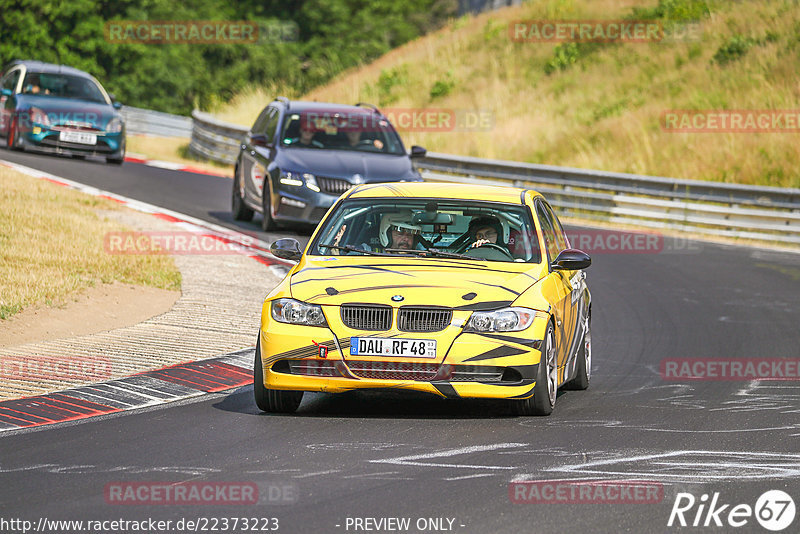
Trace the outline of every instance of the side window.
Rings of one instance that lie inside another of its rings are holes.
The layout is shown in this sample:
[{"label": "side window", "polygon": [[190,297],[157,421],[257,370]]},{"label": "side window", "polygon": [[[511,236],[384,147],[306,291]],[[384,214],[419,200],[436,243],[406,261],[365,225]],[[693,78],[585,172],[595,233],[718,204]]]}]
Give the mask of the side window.
[{"label": "side window", "polygon": [[255,134],[259,133],[263,133],[268,119],[273,108],[267,106],[261,113],[255,122],[252,128],[251,127],[251,132]]},{"label": "side window", "polygon": [[0,83],[3,89],[9,89],[14,91],[20,75],[20,71],[21,70],[17,69],[5,75]]},{"label": "side window", "polygon": [[274,139],[277,127],[280,114],[277,110],[273,108],[273,113],[269,117],[266,124],[264,133],[270,142],[274,142]]},{"label": "side window", "polygon": [[555,231],[550,220],[545,211],[541,202],[536,202],[536,208],[537,216],[539,220],[543,233],[545,241],[545,246],[549,256],[549,261],[551,262],[555,259],[559,252]]},{"label": "side window", "polygon": [[555,233],[556,242],[558,246],[559,252],[568,248],[570,248],[568,239],[559,220],[547,202],[542,202],[545,211],[552,222]]}]

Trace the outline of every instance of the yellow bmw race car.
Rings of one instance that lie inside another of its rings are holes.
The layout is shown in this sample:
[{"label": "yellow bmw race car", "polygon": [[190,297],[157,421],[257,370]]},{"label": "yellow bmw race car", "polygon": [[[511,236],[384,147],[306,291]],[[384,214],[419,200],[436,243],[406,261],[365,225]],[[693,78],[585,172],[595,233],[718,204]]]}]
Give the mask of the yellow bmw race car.
[{"label": "yellow bmw race car", "polygon": [[293,412],[300,406],[304,391],[335,393],[367,388],[392,388],[428,392],[449,398],[479,398],[508,399],[520,415],[549,415],[553,410],[558,388],[587,389],[591,372],[591,303],[583,269],[592,264],[589,255],[571,248],[559,220],[543,196],[531,190],[502,187],[429,183],[362,184],[342,196],[319,224],[304,251],[295,239],[280,239],[271,245],[273,255],[298,262],[264,300],[255,358],[254,391],[257,407],[266,412]]}]

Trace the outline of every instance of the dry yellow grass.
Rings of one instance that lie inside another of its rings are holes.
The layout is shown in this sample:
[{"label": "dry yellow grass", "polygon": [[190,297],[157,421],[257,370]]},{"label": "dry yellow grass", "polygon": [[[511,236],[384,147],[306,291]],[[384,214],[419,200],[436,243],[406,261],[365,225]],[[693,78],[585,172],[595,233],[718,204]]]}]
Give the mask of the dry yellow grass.
[{"label": "dry yellow grass", "polygon": [[[800,11],[793,0],[727,2],[710,0],[712,15],[702,21],[702,37],[696,42],[605,45],[583,55],[572,67],[547,76],[543,68],[554,54],[554,43],[513,43],[508,36],[508,23],[528,19],[614,19],[630,15],[633,6],[655,7],[658,1],[608,0],[544,0],[457,20],[439,31],[404,45],[370,64],[348,72],[306,95],[303,99],[349,103],[368,100],[392,108],[441,108],[491,111],[495,125],[487,132],[404,132],[406,144],[420,144],[433,151],[548,164],[737,183],[800,187],[800,133],[669,133],[659,125],[662,111],[678,109],[798,109],[800,82],[796,71],[800,61]],[[218,110],[220,117],[249,126],[266,101],[286,90],[277,86],[252,98],[241,98]],[[711,61],[716,51],[735,34],[760,41],[742,57],[723,66]],[[436,82],[452,83],[450,94],[432,99],[430,90]],[[395,74],[401,82],[387,91],[381,80]]]},{"label": "dry yellow grass", "polygon": [[192,157],[188,152],[189,138],[163,137],[130,134],[126,137],[128,156],[143,156],[148,159],[165,161],[187,165],[217,173],[226,173],[233,175],[233,166],[207,161],[200,161]]},{"label": "dry yellow grass", "polygon": [[174,290],[180,289],[181,276],[171,257],[152,255],[111,255],[104,251],[104,235],[111,231],[125,231],[125,227],[102,216],[98,211],[122,209],[116,203],[25,176],[15,171],[0,167],[0,318],[5,319],[27,307],[37,304],[56,306],[62,304],[68,294],[101,283],[120,282]]}]

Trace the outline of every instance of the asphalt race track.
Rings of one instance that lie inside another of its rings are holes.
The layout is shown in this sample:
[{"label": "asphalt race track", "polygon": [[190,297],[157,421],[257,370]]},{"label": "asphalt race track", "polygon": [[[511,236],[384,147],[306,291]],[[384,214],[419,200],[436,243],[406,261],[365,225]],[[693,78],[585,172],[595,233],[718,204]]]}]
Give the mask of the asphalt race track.
[{"label": "asphalt race track", "polygon": [[[798,358],[800,340],[800,255],[666,239],[667,246],[655,253],[595,253],[587,278],[593,297],[593,374],[590,389],[560,394],[552,417],[514,417],[500,404],[482,401],[450,401],[419,395],[361,393],[336,396],[308,393],[296,416],[260,415],[253,402],[251,386],[190,401],[0,436],[0,500],[3,518],[63,520],[182,520],[212,519],[235,518],[278,518],[278,532],[298,533],[327,532],[670,532],[679,528],[667,526],[678,493],[691,493],[698,502],[685,513],[687,523],[709,524],[684,531],[767,532],[752,515],[739,529],[728,524],[730,510],[741,503],[753,507],[766,490],[784,490],[800,508],[800,395],[797,380],[681,381],[661,378],[661,361],[670,358],[769,359]],[[229,211],[230,179],[164,170],[126,162],[122,167],[2,151],[0,157],[104,189],[273,240],[277,234],[262,234],[256,224],[233,223]],[[584,479],[651,482],[660,486],[659,502],[511,503],[509,485],[512,481]],[[259,504],[219,505],[117,504],[108,494],[114,484],[182,481],[256,484]],[[717,492],[717,506],[730,505],[714,518],[705,513]],[[409,528],[392,530],[387,518],[409,518]],[[257,531],[274,530],[275,522],[260,522]],[[799,517],[784,531],[798,532]],[[713,527],[717,516],[725,527]]]}]

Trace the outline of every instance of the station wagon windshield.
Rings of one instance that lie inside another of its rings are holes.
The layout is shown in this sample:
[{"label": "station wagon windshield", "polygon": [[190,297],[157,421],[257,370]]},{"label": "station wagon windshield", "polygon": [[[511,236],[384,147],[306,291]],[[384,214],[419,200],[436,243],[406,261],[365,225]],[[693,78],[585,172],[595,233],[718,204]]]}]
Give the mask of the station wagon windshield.
[{"label": "station wagon windshield", "polygon": [[371,111],[348,112],[344,111],[310,111],[299,113],[292,113],[286,119],[281,137],[281,145],[291,148],[314,149],[328,149],[401,155],[405,154],[403,146],[397,134],[385,117]]}]

